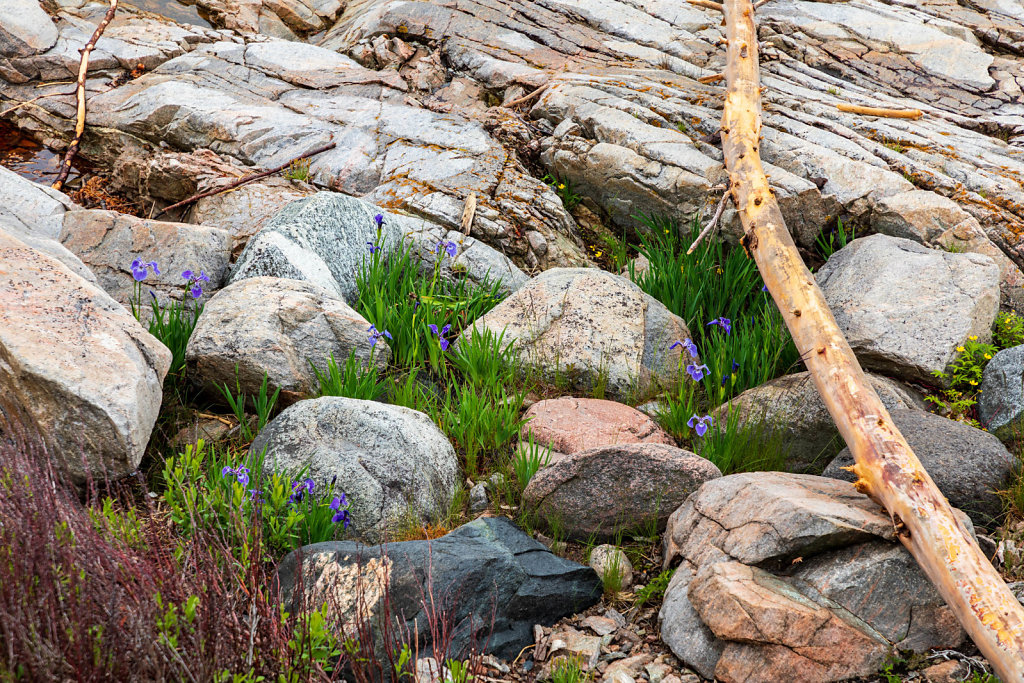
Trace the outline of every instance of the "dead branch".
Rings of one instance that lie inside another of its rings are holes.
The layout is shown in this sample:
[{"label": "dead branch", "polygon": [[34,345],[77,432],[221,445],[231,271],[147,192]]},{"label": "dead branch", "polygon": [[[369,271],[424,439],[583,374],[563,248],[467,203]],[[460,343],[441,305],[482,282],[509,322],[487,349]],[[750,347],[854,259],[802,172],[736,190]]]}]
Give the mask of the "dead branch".
[{"label": "dead branch", "polygon": [[713,233],[724,211],[727,200],[731,197],[728,186],[726,186],[716,210],[711,220],[708,224],[696,238],[688,249],[687,255],[692,254],[703,240]]},{"label": "dead branch", "polygon": [[157,217],[169,211],[195,202],[203,198],[226,192],[253,181],[278,173],[296,161],[302,160],[332,149],[336,147],[336,143],[333,142],[298,156],[285,163],[263,171],[240,178],[220,188],[196,194],[181,201],[164,208],[156,214]]},{"label": "dead branch", "polygon": [[504,104],[504,108],[510,108],[528,101],[534,98],[546,89],[549,84],[545,83],[545,84],[537,88],[528,94]]},{"label": "dead branch", "polygon": [[761,123],[757,43],[751,0],[728,0],[724,3],[728,37],[727,90],[722,121],[723,150],[731,180],[732,193],[744,230],[743,244],[754,259],[815,382],[818,391],[855,459],[856,488],[882,504],[891,516],[899,538],[940,593],[977,646],[1004,682],[1024,683],[1024,610],[952,509],[893,422],[836,323],[820,289],[800,257],[763,170],[758,151]]},{"label": "dead branch", "polygon": [[469,235],[474,220],[477,203],[477,197],[475,192],[471,192],[466,201],[461,222],[461,228],[464,235]]},{"label": "dead branch", "polygon": [[722,12],[724,11],[722,4],[711,0],[686,0],[691,4],[697,6]]},{"label": "dead branch", "polygon": [[859,114],[863,115],[894,118],[900,118],[917,119],[923,116],[923,112],[917,109],[895,109],[868,107],[864,106],[841,103],[837,105],[837,109],[844,112]]},{"label": "dead branch", "polygon": [[64,156],[59,173],[52,187],[57,190],[61,189],[68,176],[76,153],[79,147],[86,123],[86,83],[89,61],[91,53],[108,24],[112,21],[116,12],[119,0],[109,0],[109,8],[90,38],[82,50],[76,89],[77,105],[77,113],[75,134]]},{"label": "dead branch", "polygon": [[699,82],[707,84],[717,82],[725,79],[724,74],[714,74],[712,75],[706,76],[698,78]]}]

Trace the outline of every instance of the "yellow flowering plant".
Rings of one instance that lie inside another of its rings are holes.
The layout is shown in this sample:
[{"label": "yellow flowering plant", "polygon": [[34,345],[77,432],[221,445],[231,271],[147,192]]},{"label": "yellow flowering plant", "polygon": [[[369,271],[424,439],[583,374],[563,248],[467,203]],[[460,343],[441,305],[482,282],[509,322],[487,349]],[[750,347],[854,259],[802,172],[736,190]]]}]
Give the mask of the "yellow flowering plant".
[{"label": "yellow flowering plant", "polygon": [[936,371],[932,375],[949,381],[949,386],[938,395],[927,396],[926,400],[938,406],[939,412],[947,417],[979,427],[978,422],[971,417],[980,388],[984,367],[997,351],[997,347],[993,344],[979,342],[977,336],[971,336],[962,345],[957,347],[957,356],[950,365],[948,372]]}]

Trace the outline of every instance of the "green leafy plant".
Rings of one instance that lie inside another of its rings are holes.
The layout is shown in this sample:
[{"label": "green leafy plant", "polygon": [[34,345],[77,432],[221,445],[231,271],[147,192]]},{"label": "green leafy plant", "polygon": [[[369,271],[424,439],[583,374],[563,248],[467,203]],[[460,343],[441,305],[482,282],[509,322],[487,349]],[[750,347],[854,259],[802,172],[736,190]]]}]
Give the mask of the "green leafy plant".
[{"label": "green leafy plant", "polygon": [[661,598],[666,591],[671,579],[675,572],[674,568],[662,571],[642,588],[636,591],[636,599],[635,606],[640,607],[647,603]]},{"label": "green leafy plant", "polygon": [[979,342],[977,336],[972,336],[964,344],[956,349],[958,355],[950,365],[948,372],[934,371],[933,375],[947,382],[947,387],[937,395],[925,396],[926,400],[937,406],[941,414],[952,419],[965,422],[980,428],[980,424],[970,415],[976,403],[985,365],[997,352],[996,345]]},{"label": "green leafy plant", "polygon": [[247,400],[246,394],[242,391],[237,376],[238,369],[236,365],[236,393],[233,393],[227,384],[218,387],[239,423],[240,434],[245,442],[251,442],[269,421],[271,413],[276,405],[280,390],[279,386],[271,395],[268,384],[269,380],[267,374],[264,373],[258,393],[250,400],[256,412],[257,424],[255,432],[252,428],[246,414]]},{"label": "green leafy plant", "polygon": [[[167,305],[161,304],[155,293],[150,290],[149,305],[151,314],[147,324],[148,331],[168,348],[173,353],[168,375],[173,381],[183,380],[185,367],[185,353],[188,341],[197,323],[203,307],[197,300],[203,295],[202,283],[209,282],[209,278],[202,270],[198,274],[191,270],[187,270],[182,273],[184,293],[180,301],[171,300]],[[135,281],[133,295],[129,302],[132,314],[140,323],[143,310],[143,283],[151,270],[156,276],[161,274],[155,261],[147,262],[135,259],[130,266]]]},{"label": "green leafy plant", "polygon": [[561,200],[566,210],[571,212],[582,200],[582,196],[574,192],[571,181],[567,179],[562,179],[554,175],[548,174],[541,179],[554,190]]},{"label": "green leafy plant", "polygon": [[997,314],[993,327],[993,341],[996,347],[1001,350],[1024,344],[1024,317],[1018,315],[1012,311],[1002,311]]},{"label": "green leafy plant", "polygon": [[343,367],[339,368],[332,352],[327,363],[326,369],[322,372],[310,361],[311,366],[318,383],[320,396],[335,396],[367,400],[378,400],[388,392],[387,380],[380,378],[380,373],[373,361],[373,356],[364,364],[352,350]]},{"label": "green leafy plant", "polygon": [[819,253],[826,262],[837,251],[845,247],[856,237],[855,232],[855,228],[851,226],[848,233],[844,226],[841,218],[837,220],[836,226],[833,230],[822,231],[816,238],[815,243]]},{"label": "green leafy plant", "polygon": [[837,87],[831,86],[827,88],[827,92],[835,96],[841,96],[841,92]]},{"label": "green leafy plant", "polygon": [[441,263],[446,258],[455,258],[459,245],[443,240],[437,247],[433,270],[429,274],[422,273],[407,244],[401,243],[391,246],[372,245],[372,251],[364,257],[357,275],[358,297],[354,308],[370,322],[373,341],[384,337],[392,351],[392,362],[409,370],[426,363],[435,372],[439,372],[443,356],[451,342],[474,320],[489,311],[503,299],[500,280],[486,280],[480,284],[473,284],[466,277],[448,278],[442,274]]},{"label": "green leafy plant", "polygon": [[[194,445],[188,445],[184,452],[165,461],[163,475],[166,488],[164,495],[174,527],[188,537],[199,528],[216,530],[227,539],[238,560],[244,563],[264,560],[256,555],[265,547],[275,558],[301,546],[337,538],[349,524],[348,502],[344,493],[335,495],[334,484],[320,485],[308,478],[291,479],[278,473],[264,474],[264,451],[240,457],[228,450],[211,447],[200,440]],[[250,521],[254,517],[263,524],[260,530],[254,530]]]},{"label": "green leafy plant", "polygon": [[724,475],[742,472],[784,470],[788,451],[783,442],[783,435],[770,420],[753,416],[741,419],[741,410],[733,410],[730,404],[727,409],[725,423],[717,428],[712,427],[701,437],[700,454],[718,467]]}]

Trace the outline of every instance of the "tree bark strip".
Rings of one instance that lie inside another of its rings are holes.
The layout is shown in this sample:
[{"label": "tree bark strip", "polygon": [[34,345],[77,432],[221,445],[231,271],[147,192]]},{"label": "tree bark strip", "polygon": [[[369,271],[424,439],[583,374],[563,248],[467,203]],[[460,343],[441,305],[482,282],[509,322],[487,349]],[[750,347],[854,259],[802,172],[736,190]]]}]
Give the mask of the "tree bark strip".
[{"label": "tree bark strip", "polygon": [[763,170],[758,152],[761,123],[756,31],[751,0],[725,0],[724,5],[728,39],[726,76],[727,92],[722,121],[722,142],[733,195],[744,230],[743,245],[755,260],[832,417],[853,454],[857,488],[883,505],[892,517],[898,536],[957,616],[962,625],[1005,683],[1024,683],[1024,610],[999,576],[909,447],[867,379],[837,324],[815,280],[800,258]]},{"label": "tree bark strip", "polygon": [[103,18],[82,50],[76,90],[77,104],[77,114],[75,134],[63,158],[57,179],[52,185],[53,189],[61,190],[69,174],[74,157],[79,147],[86,123],[86,82],[89,62],[91,53],[108,24],[112,21],[116,12],[119,0],[109,0],[110,6]]}]

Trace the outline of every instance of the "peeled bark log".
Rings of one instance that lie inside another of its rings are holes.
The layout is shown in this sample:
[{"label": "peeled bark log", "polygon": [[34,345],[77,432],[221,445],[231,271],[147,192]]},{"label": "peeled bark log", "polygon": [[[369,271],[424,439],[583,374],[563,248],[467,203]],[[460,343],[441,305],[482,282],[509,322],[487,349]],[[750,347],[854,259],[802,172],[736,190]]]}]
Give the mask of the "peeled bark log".
[{"label": "peeled bark log", "polygon": [[722,121],[722,143],[733,196],[744,230],[743,245],[755,260],[832,417],[855,458],[856,487],[884,506],[891,516],[898,535],[1004,682],[1024,683],[1024,611],[917,459],[875,392],[838,327],[819,287],[798,253],[762,167],[758,152],[761,123],[756,29],[750,0],[725,0],[724,5],[728,43],[726,75],[727,91]]}]

